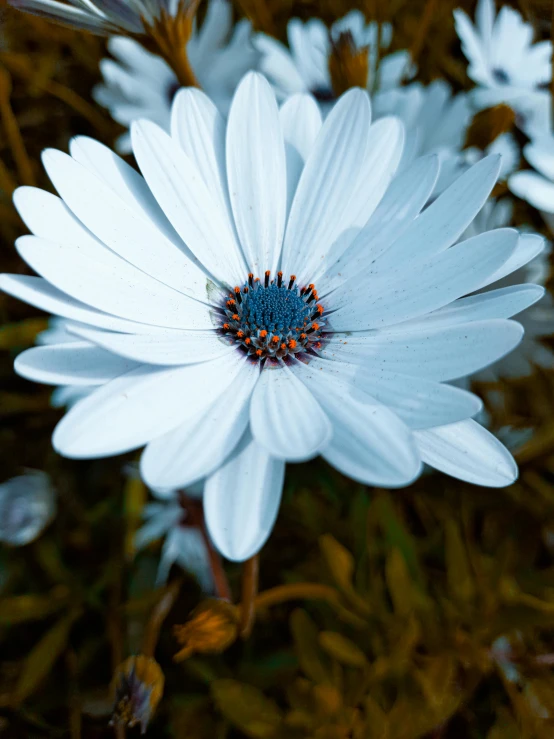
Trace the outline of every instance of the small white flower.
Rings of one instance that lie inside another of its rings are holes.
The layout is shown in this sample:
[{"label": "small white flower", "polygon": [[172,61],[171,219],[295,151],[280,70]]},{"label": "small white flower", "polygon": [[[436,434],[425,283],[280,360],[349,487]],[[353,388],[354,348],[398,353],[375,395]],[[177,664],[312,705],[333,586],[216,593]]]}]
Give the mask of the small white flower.
[{"label": "small white flower", "polygon": [[[365,83],[368,89],[373,88],[383,90],[397,87],[405,74],[412,73],[408,51],[399,51],[382,58],[377,69],[379,27],[377,23],[367,23],[361,11],[354,9],[328,29],[321,19],[311,19],[305,23],[295,18],[289,21],[287,28],[289,49],[275,39],[264,34],[257,34],[254,39],[255,44],[262,54],[260,69],[272,84],[279,99],[284,99],[296,93],[310,93],[326,108],[339,97],[333,89],[329,65],[334,46],[346,38],[353,53],[365,52],[367,56],[367,79]],[[381,30],[381,49],[389,48],[392,38],[392,26],[384,23]]]},{"label": "small white flower", "polygon": [[[160,502],[148,504],[144,510],[145,524],[136,532],[135,545],[138,552],[151,543],[163,537],[164,539],[156,581],[156,585],[160,586],[166,582],[172,566],[176,564],[195,575],[203,591],[207,593],[213,591],[213,580],[209,563],[209,556],[204,535],[181,502],[179,492],[162,492],[152,491],[153,495],[160,499]],[[202,486],[185,490],[190,505],[200,505]]]},{"label": "small white flower", "polygon": [[50,19],[66,25],[95,33],[108,34],[124,31],[133,34],[143,34],[145,25],[150,25],[165,16],[174,17],[181,13],[186,13],[190,4],[189,0],[67,0],[67,2],[60,0],[9,0],[10,5],[24,11]]},{"label": "small white flower", "polygon": [[20,546],[28,544],[37,538],[54,517],[56,511],[55,494],[51,486],[48,476],[44,473],[30,470],[27,474],[16,477],[0,485],[0,541],[13,546]]},{"label": "small white flower", "polygon": [[474,26],[464,11],[458,9],[454,11],[457,33],[461,40],[464,53],[469,62],[468,75],[479,86],[471,93],[473,101],[478,108],[487,108],[503,102],[511,105],[520,115],[520,125],[527,130],[537,125],[537,118],[543,115],[545,106],[551,95],[543,89],[550,82],[552,73],[551,66],[552,46],[550,40],[533,44],[534,31],[532,26],[524,21],[518,12],[507,6],[503,6],[496,17],[494,0],[479,0],[476,11],[476,21]]},{"label": "small white flower", "polygon": [[213,542],[229,560],[252,557],[269,535],[279,507],[286,462],[299,462],[320,454],[343,473],[366,484],[390,487],[406,486],[420,474],[423,462],[464,480],[487,486],[504,486],[514,481],[518,470],[508,450],[471,419],[482,407],[476,396],[445,384],[496,361],[521,342],[522,326],[507,319],[542,297],[543,287],[525,285],[463,298],[512,272],[541,250],[511,229],[499,229],[456,244],[486,200],[501,168],[498,156],[481,160],[426,208],[438,175],[437,157],[424,157],[395,179],[404,134],[399,120],[386,117],[371,125],[370,97],[360,89],[349,90],[335,105],[324,122],[314,98],[294,95],[279,110],[271,88],[262,76],[251,72],[239,85],[226,124],[211,101],[199,89],[180,90],[173,106],[171,136],[148,120],[132,124],[133,150],[143,176],[96,141],[79,137],[71,142],[71,156],[49,149],[42,160],[61,198],[33,188],[20,188],[14,198],[19,211],[33,235],[17,240],[18,252],[41,277],[3,275],[0,284],[3,290],[47,311],[90,327],[73,330],[84,344],[35,347],[16,358],[16,370],[27,379],[55,384],[96,385],[98,389],[72,407],[54,431],[53,445],[63,455],[77,459],[116,455],[145,445],[140,474],[152,489],[182,489],[203,478],[206,523]]},{"label": "small white flower", "polygon": [[[104,82],[95,88],[93,95],[97,102],[108,109],[115,120],[127,128],[134,119],[145,118],[153,121],[169,131],[172,100],[179,87],[176,75],[164,59],[144,49],[138,41],[127,37],[112,37],[108,43],[108,49],[116,60],[103,59],[100,64]],[[226,114],[233,94],[238,83],[247,71],[255,67],[258,55],[251,43],[251,26],[247,20],[240,21],[233,31],[233,10],[229,0],[209,0],[205,19],[200,30],[193,28],[192,35],[186,46],[187,56],[193,72],[200,86],[216,104],[221,111]],[[131,149],[130,135],[126,133],[119,139],[117,149],[123,153],[129,153]]]},{"label": "small white flower", "polygon": [[[534,365],[550,368],[554,367],[554,355],[542,342],[543,338],[554,333],[554,306],[550,294],[546,291],[541,300],[531,307],[515,317],[523,325],[525,332],[521,343],[516,350],[485,369],[475,374],[473,379],[484,381],[496,381],[500,377],[511,378],[528,376],[532,371]],[[534,284],[545,285],[550,273],[549,261],[550,245],[540,250],[544,240],[538,235],[530,233],[522,236],[528,250],[537,255],[497,281],[494,287],[508,290],[518,283],[523,290],[526,283],[534,290]],[[488,231],[512,225],[513,205],[511,199],[505,198],[498,201],[490,199],[467,230],[464,237],[471,238]],[[491,289],[486,287],[481,293]]]},{"label": "small white flower", "polygon": [[510,189],[514,194],[528,202],[540,211],[550,229],[554,234],[554,135],[550,134],[535,137],[523,149],[524,156],[533,169],[515,173],[509,179],[508,184]]}]

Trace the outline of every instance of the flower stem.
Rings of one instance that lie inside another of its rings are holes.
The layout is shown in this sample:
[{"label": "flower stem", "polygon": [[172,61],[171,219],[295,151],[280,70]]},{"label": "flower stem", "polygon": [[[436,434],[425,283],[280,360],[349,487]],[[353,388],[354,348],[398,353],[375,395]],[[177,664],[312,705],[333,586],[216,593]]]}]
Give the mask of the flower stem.
[{"label": "flower stem", "polygon": [[244,563],[243,568],[242,588],[241,613],[239,631],[241,638],[246,640],[251,634],[255,620],[256,606],[256,597],[258,593],[259,577],[259,555],[255,555]]},{"label": "flower stem", "polygon": [[146,626],[143,641],[141,653],[147,657],[153,658],[159,637],[162,624],[173,606],[178,596],[183,581],[180,579],[173,582],[165,591],[163,595],[154,608],[151,616]]},{"label": "flower stem", "polygon": [[200,532],[204,541],[207,551],[209,564],[214,584],[215,593],[217,597],[228,602],[232,602],[232,596],[226,574],[219,554],[214,547],[211,541],[206,528],[202,507],[197,502],[190,498],[182,491],[180,493],[180,503],[182,507],[186,512],[188,520],[192,526],[196,527]]},{"label": "flower stem", "polygon": [[296,583],[285,585],[277,586],[261,593],[255,598],[254,604],[256,611],[272,606],[299,599],[314,600],[323,600],[334,606],[340,605],[340,598],[338,593],[333,587],[314,583]]}]

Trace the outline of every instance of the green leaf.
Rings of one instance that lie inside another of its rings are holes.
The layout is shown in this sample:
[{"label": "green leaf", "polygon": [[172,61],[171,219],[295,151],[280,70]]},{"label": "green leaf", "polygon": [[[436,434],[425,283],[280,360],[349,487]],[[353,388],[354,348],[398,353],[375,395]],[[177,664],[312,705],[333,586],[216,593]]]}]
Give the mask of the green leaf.
[{"label": "green leaf", "polygon": [[332,536],[328,533],[320,537],[319,541],[321,550],[331,575],[337,585],[353,606],[361,613],[366,616],[371,614],[372,610],[368,603],[357,593],[353,585],[354,565],[354,560],[350,552]]},{"label": "green leaf", "polygon": [[283,720],[281,712],[277,705],[255,687],[229,679],[215,680],[211,685],[212,696],[220,711],[228,721],[248,736],[257,739],[268,739],[275,736]]},{"label": "green leaf", "polygon": [[296,609],[291,616],[291,628],[294,638],[296,651],[300,665],[305,674],[316,683],[329,684],[333,683],[329,662],[321,651],[319,644],[319,633],[315,625],[304,610]]},{"label": "green leaf", "polygon": [[337,632],[326,631],[319,633],[319,642],[321,646],[328,654],[339,662],[350,667],[363,668],[368,666],[367,660],[363,652],[349,639]]},{"label": "green leaf", "polygon": [[382,492],[375,499],[372,505],[376,510],[380,525],[390,548],[394,547],[400,550],[409,570],[411,577],[421,590],[425,590],[425,581],[414,540],[395,508],[388,493]]},{"label": "green leaf", "polygon": [[25,661],[14,690],[12,700],[13,704],[17,706],[35,691],[41,682],[51,671],[55,663],[66,647],[72,625],[81,614],[81,610],[77,609],[58,621],[43,637],[35,646],[28,655]]},{"label": "green leaf", "polygon": [[473,576],[465,545],[460,534],[459,528],[453,519],[448,519],[445,523],[445,552],[447,572],[448,588],[452,597],[456,602],[467,603],[471,602],[475,596],[475,588]]},{"label": "green leaf", "polygon": [[61,586],[52,590],[50,594],[45,596],[37,595],[23,595],[4,598],[0,600],[0,624],[5,625],[12,625],[29,621],[40,621],[58,610],[68,603],[69,591],[65,586]]},{"label": "green leaf", "polygon": [[385,570],[387,585],[393,604],[395,612],[403,616],[407,616],[414,610],[415,604],[415,597],[413,584],[404,557],[398,548],[394,548],[388,555],[386,562]]}]

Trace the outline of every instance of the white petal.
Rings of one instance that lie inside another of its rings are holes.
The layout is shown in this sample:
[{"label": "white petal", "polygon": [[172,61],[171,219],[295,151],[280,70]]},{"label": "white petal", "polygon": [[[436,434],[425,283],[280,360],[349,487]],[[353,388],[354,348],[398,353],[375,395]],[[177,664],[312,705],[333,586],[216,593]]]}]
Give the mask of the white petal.
[{"label": "white petal", "polygon": [[384,268],[413,259],[419,259],[439,253],[453,244],[463,233],[481,209],[495,184],[500,170],[501,160],[500,155],[485,157],[460,177],[428,207],[420,215],[414,222],[413,226],[406,231],[379,260],[379,267]]},{"label": "white petal", "polygon": [[473,420],[466,421],[431,430],[413,432],[424,462],[449,475],[468,482],[488,487],[505,487],[517,480],[518,472],[517,466],[511,454],[495,437]]},{"label": "white petal", "polygon": [[154,335],[146,334],[120,334],[83,328],[70,329],[73,334],[83,338],[120,356],[139,362],[164,366],[192,364],[214,359],[236,349],[222,340],[215,331],[169,331],[164,334],[160,333]]},{"label": "white petal", "polygon": [[189,249],[210,273],[226,284],[242,284],[247,270],[226,214],[212,196],[197,168],[175,141],[159,127],[149,121],[144,120],[133,123],[132,130],[133,151],[144,177],[166,215]]},{"label": "white petal", "polygon": [[15,371],[23,377],[41,383],[57,385],[68,385],[91,386],[101,385],[135,368],[135,363],[114,355],[109,352],[84,342],[31,348],[18,356],[14,365]]},{"label": "white petal", "polygon": [[[131,208],[139,215],[149,220],[179,249],[183,249],[183,243],[169,222],[156,200],[143,177],[132,167],[108,147],[93,139],[83,136],[77,136],[70,141],[70,151],[72,158],[88,170],[95,173],[97,177]],[[129,38],[120,40],[132,41]]]},{"label": "white petal", "polygon": [[330,444],[321,452],[325,458],[345,474],[366,484],[389,486],[398,486],[408,484],[419,474],[421,465],[411,433],[405,424],[389,409],[382,405],[351,382],[346,382],[335,374],[334,363],[323,363],[313,360],[308,366],[296,361],[292,369],[314,394],[331,421],[333,428],[333,434]]},{"label": "white petal", "polygon": [[289,211],[303,169],[306,161],[322,126],[322,120],[319,108],[315,100],[311,95],[303,94],[297,94],[290,97],[282,106],[279,113],[285,142],[287,177],[287,212]]},{"label": "white petal", "polygon": [[247,427],[249,418],[249,401],[255,384],[259,375],[259,365],[246,363],[222,396],[219,396],[213,404],[168,433],[151,441],[146,448],[141,459],[141,473],[148,486],[156,488],[178,489],[186,487],[210,474],[221,465],[236,446]]},{"label": "white petal", "polygon": [[415,329],[427,329],[453,326],[459,324],[492,319],[510,318],[518,314],[541,299],[545,292],[544,288],[538,285],[528,284],[523,284],[492,290],[463,298],[423,318],[401,324],[401,330],[406,330],[410,325]]},{"label": "white petal", "polygon": [[276,271],[281,252],[286,216],[286,164],[283,134],[279,120],[279,113],[274,93],[265,78],[256,73],[248,73],[237,89],[231,106],[227,127],[226,155],[228,183],[235,223],[239,238],[251,272],[261,277],[266,270]]},{"label": "white petal", "polygon": [[230,458],[206,480],[204,496],[204,508],[207,526],[211,539],[219,551],[228,559],[234,561],[243,561],[255,555],[262,547],[272,530],[278,511],[283,487],[285,463],[270,457],[265,450],[256,443],[247,432]]},{"label": "white petal", "polygon": [[510,258],[481,285],[480,289],[500,280],[504,277],[514,272],[528,263],[544,251],[546,242],[543,237],[535,234],[520,234],[517,246]]},{"label": "white petal", "polygon": [[0,289],[7,293],[40,309],[58,316],[100,328],[128,333],[134,333],[147,330],[151,333],[164,332],[168,330],[131,321],[95,310],[60,291],[42,278],[32,276],[0,274]]},{"label": "white petal", "polygon": [[339,359],[343,356],[349,361],[364,363],[368,370],[373,366],[376,372],[381,368],[386,370],[442,382],[456,379],[473,373],[499,359],[517,346],[523,337],[523,328],[517,322],[502,320],[487,320],[446,327],[414,330],[408,323],[405,331],[376,332],[372,335],[358,337],[352,335],[336,336],[318,352],[323,358]]},{"label": "white petal", "polygon": [[453,386],[441,384],[422,378],[412,377],[385,371],[375,372],[373,368],[366,368],[362,366],[354,376],[354,383],[382,404],[390,408],[412,429],[422,429],[452,423],[475,416],[482,408],[482,401],[471,393]]},{"label": "white petal", "polygon": [[371,119],[371,110],[368,95],[359,89],[352,89],[340,98],[328,116],[314,145],[303,170],[292,206],[283,247],[282,266],[285,275],[294,274],[311,283],[311,275],[304,273],[308,264],[312,263],[316,254],[316,263],[324,256],[341,232],[360,171],[361,163],[365,160],[368,142],[368,131]]},{"label": "white petal", "polygon": [[404,138],[404,128],[398,119],[388,117],[377,121],[369,128],[367,153],[359,168],[357,180],[354,185],[348,207],[342,214],[341,224],[344,230],[325,256],[320,249],[315,252],[306,267],[307,274],[312,274],[312,279],[317,279],[321,272],[333,264],[349,249],[380,203],[395,173],[401,157]]},{"label": "white petal", "polygon": [[518,232],[512,229],[498,229],[464,241],[430,259],[389,269],[386,273],[363,275],[349,281],[334,292],[331,307],[340,306],[331,314],[329,321],[334,330],[342,331],[386,327],[431,312],[477,289],[506,262],[518,244]]},{"label": "white petal", "polygon": [[107,250],[98,255],[94,249],[75,248],[70,245],[53,243],[33,236],[24,236],[17,240],[16,247],[23,259],[38,273],[63,292],[96,308],[134,321],[154,324],[168,328],[214,328],[208,307],[160,283]]},{"label": "white petal", "polygon": [[527,201],[537,209],[550,213],[554,213],[554,183],[546,179],[537,173],[530,171],[523,171],[515,174],[510,177],[508,182],[510,190],[519,197]]},{"label": "white petal", "polygon": [[437,155],[419,158],[413,165],[394,179],[372,216],[361,230],[348,250],[336,263],[329,267],[325,280],[326,289],[342,284],[348,279],[356,276],[362,268],[385,252],[407,229],[427,202],[435,186],[439,170],[439,161]]},{"label": "white petal", "polygon": [[317,455],[330,441],[332,434],[332,426],[327,416],[306,386],[285,365],[272,368],[265,368],[253,394],[250,412],[251,430],[255,439],[274,457],[288,461],[304,461]]},{"label": "white petal", "polygon": [[236,353],[213,361],[177,368],[154,370],[147,367],[141,367],[113,380],[76,404],[56,427],[53,438],[53,445],[61,455],[72,458],[97,458],[122,453],[139,447],[191,418],[203,409],[207,409],[225,390],[240,370],[245,360]]},{"label": "white petal", "polygon": [[[51,180],[65,203],[86,228],[101,242],[118,255],[150,276],[164,284],[197,299],[207,301],[207,275],[172,243],[136,208],[131,207],[109,188],[94,174],[70,157],[58,151],[48,149],[43,155],[43,161]],[[31,200],[27,206],[30,210],[35,207],[36,197],[30,197],[35,193],[27,190],[22,194]],[[59,232],[64,230],[64,225],[68,221],[67,217],[58,224]],[[50,217],[55,219],[61,208],[52,211]],[[85,236],[80,236],[79,243],[84,242]],[[58,242],[59,238],[45,237]],[[72,230],[76,231],[78,226],[74,225]]]},{"label": "white petal", "polygon": [[173,139],[179,143],[185,153],[197,168],[215,203],[231,217],[226,177],[225,148],[225,122],[214,104],[205,93],[195,88],[187,88],[179,91],[174,100],[172,110],[171,132]]}]

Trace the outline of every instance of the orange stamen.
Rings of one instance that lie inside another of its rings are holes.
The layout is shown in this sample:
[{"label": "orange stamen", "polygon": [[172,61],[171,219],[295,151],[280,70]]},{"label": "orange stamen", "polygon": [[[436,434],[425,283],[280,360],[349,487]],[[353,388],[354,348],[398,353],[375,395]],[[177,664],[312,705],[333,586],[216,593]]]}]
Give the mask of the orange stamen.
[{"label": "orange stamen", "polygon": [[242,338],[244,336],[244,332],[242,331],[238,331],[237,333],[237,337]]},{"label": "orange stamen", "polygon": [[226,324],[223,324],[223,329],[225,330],[229,330],[230,326],[228,323],[224,323]]},{"label": "orange stamen", "polygon": [[280,341],[280,337],[276,335],[272,337],[271,341],[274,343],[278,343]]},{"label": "orange stamen", "polygon": [[259,350],[256,350],[256,355],[258,356],[262,356],[263,352],[261,349],[257,349]]},{"label": "orange stamen", "polygon": [[239,320],[239,316],[238,314],[234,314],[233,313],[232,318],[234,321],[238,321]]},{"label": "orange stamen", "polygon": [[320,326],[319,325],[319,324],[314,322],[311,327],[314,330],[318,330]]},{"label": "orange stamen", "polygon": [[245,344],[250,345],[251,341],[250,337],[245,339]]},{"label": "orange stamen", "polygon": [[288,345],[289,349],[293,349],[296,348],[297,344],[296,340],[292,339],[291,338]]},{"label": "orange stamen", "polygon": [[260,338],[266,338],[268,333],[267,330],[264,330],[260,331]]}]

